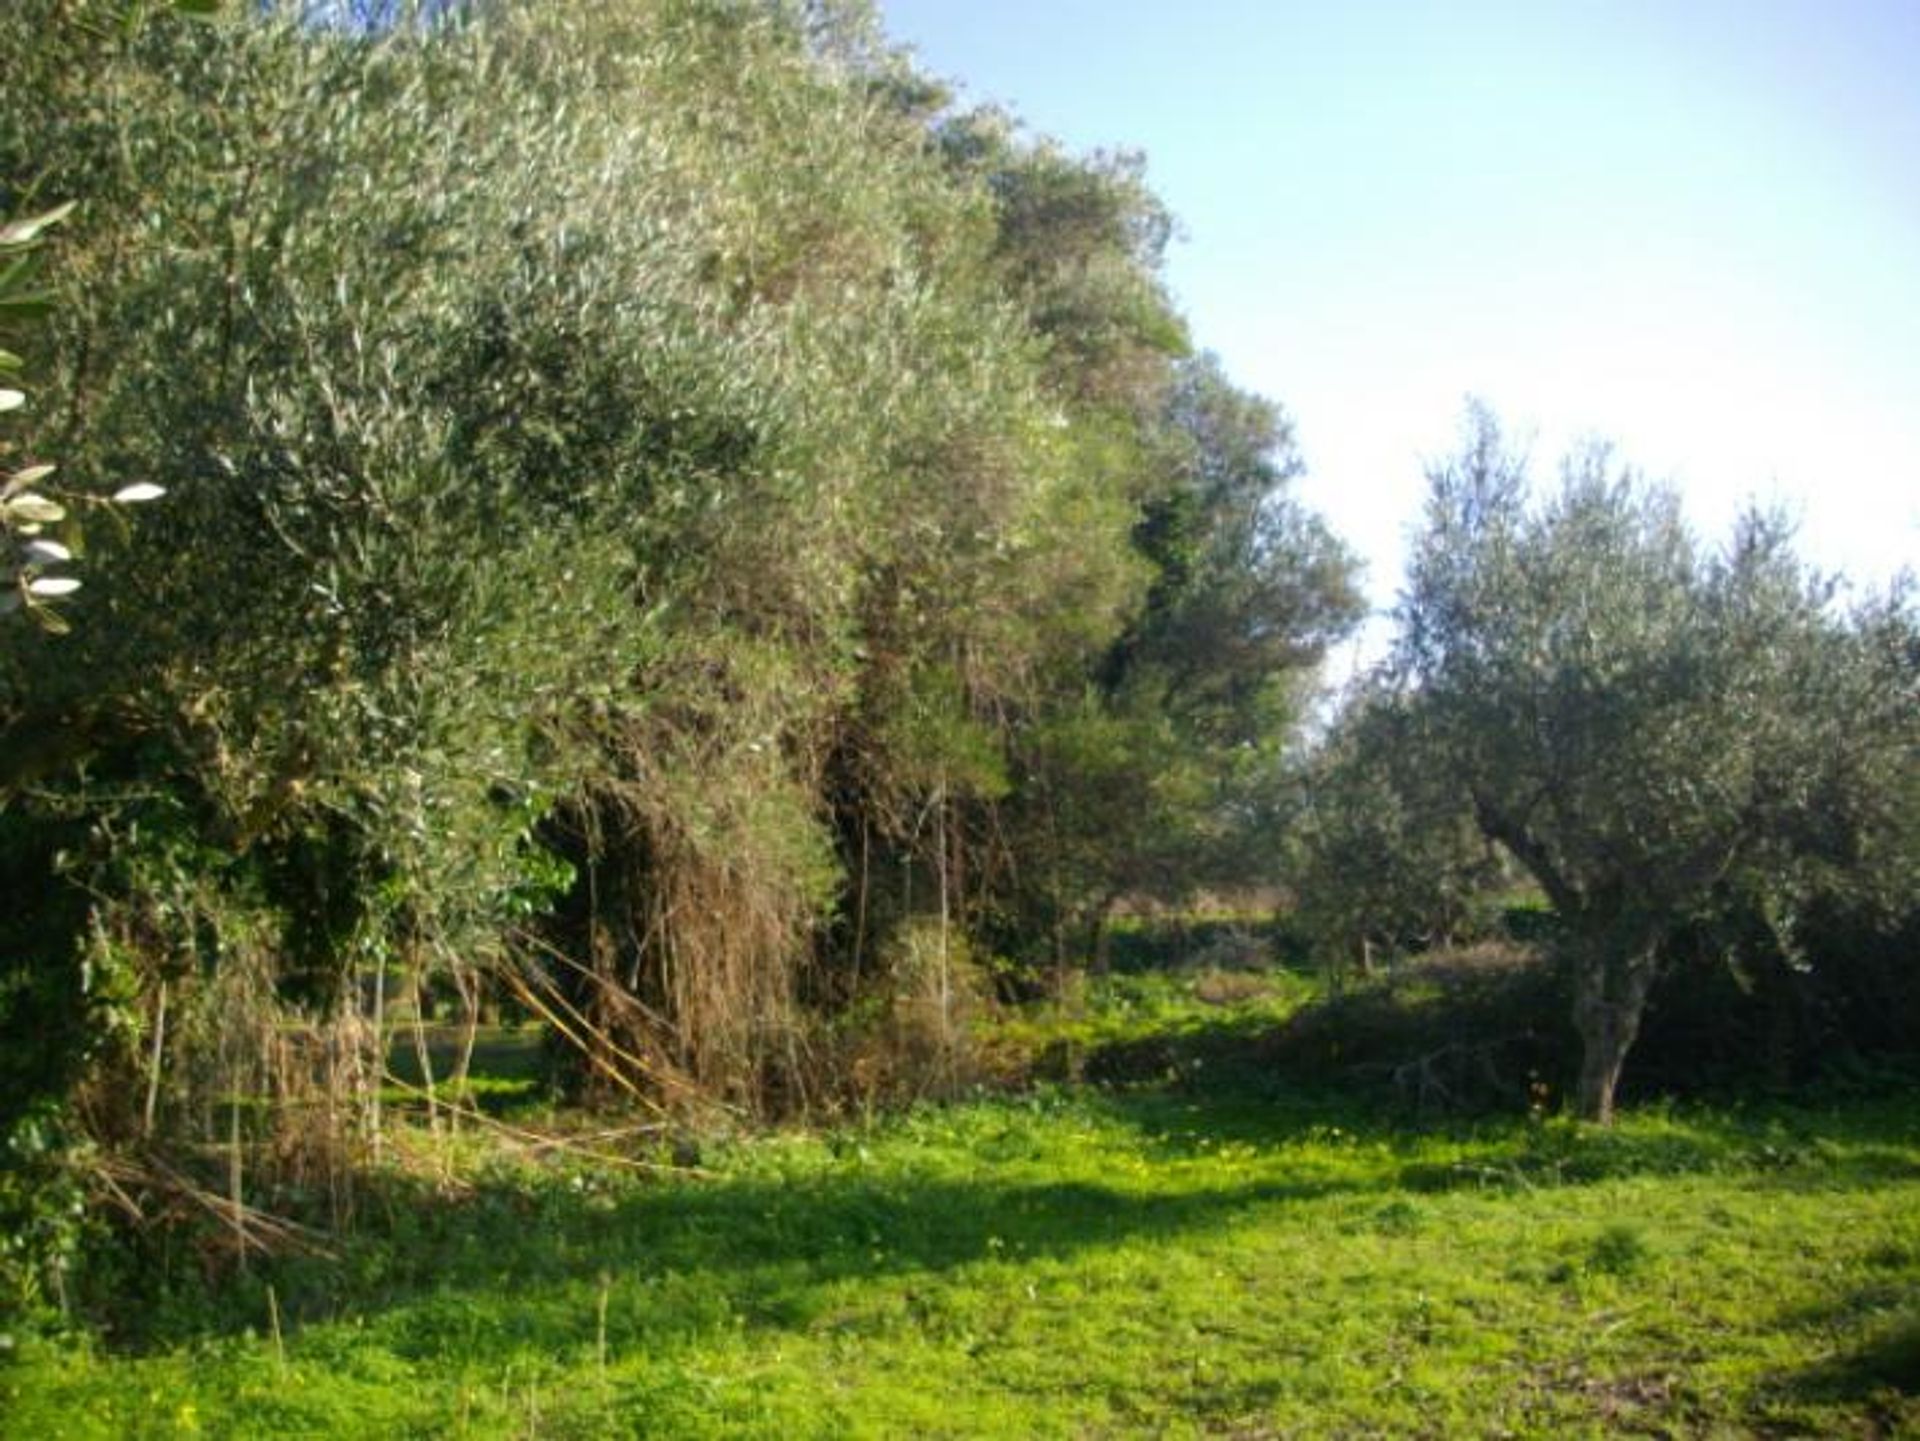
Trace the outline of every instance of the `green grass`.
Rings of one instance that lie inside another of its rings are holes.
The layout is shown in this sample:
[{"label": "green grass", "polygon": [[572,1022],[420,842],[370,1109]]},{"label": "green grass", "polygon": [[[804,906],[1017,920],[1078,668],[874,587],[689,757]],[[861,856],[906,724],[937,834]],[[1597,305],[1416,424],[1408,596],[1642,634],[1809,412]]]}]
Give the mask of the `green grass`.
[{"label": "green grass", "polygon": [[1182,1080],[1210,1061],[1238,1066],[1248,1059],[1248,1046],[1272,1031],[1317,993],[1317,982],[1302,972],[1279,968],[1256,972],[1208,969],[1185,973],[1147,972],[1113,974],[1071,1004],[1044,1003],[999,1019],[985,1039],[989,1062],[1007,1073],[1055,1080]]},{"label": "green grass", "polygon": [[[1611,1134],[1525,1119],[1414,1128],[1339,1099],[1279,1091],[1250,1074],[1202,1074],[1110,1091],[1060,1088],[920,1110],[866,1127],[709,1144],[697,1174],[641,1174],[569,1160],[476,1162],[453,1189],[391,1177],[338,1262],[282,1261],[209,1295],[197,1286],[149,1296],[93,1349],[34,1343],[0,1373],[0,1434],[11,1436],[517,1436],[1702,1435],[1920,1435],[1920,1112],[1911,1096],[1794,1107],[1636,1110]],[[1178,1005],[1148,996],[1144,1008],[1165,1021]],[[1126,1029],[1111,1005],[1094,1028]]]},{"label": "green grass", "polygon": [[[516,1026],[495,1025],[478,1027],[465,1083],[457,1089],[451,1081],[465,1042],[464,1030],[456,1024],[432,1023],[425,1027],[425,1039],[437,1097],[475,1101],[494,1113],[544,1101],[550,1089],[539,1027],[529,1025]],[[425,1081],[414,1036],[405,1023],[397,1026],[389,1046],[387,1067],[398,1084],[384,1091],[382,1100],[406,1105],[420,1099]]]}]

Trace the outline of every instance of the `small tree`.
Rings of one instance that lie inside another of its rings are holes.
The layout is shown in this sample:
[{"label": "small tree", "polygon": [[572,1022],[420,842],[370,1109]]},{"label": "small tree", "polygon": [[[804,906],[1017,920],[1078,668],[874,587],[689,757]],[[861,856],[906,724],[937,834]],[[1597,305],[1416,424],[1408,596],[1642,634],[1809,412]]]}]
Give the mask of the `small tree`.
[{"label": "small tree", "polygon": [[1807,571],[1791,553],[1789,528],[1777,517],[1749,515],[1723,553],[1703,552],[1682,522],[1675,496],[1617,467],[1603,447],[1570,458],[1557,498],[1531,505],[1524,459],[1507,447],[1490,412],[1472,409],[1461,454],[1433,470],[1425,527],[1412,560],[1394,663],[1417,699],[1419,723],[1411,743],[1462,790],[1483,833],[1507,848],[1541,885],[1566,927],[1582,1053],[1576,1101],[1582,1116],[1605,1123],[1667,942],[1678,928],[1740,905],[1785,926],[1801,902],[1857,870],[1893,817],[1902,777],[1911,779],[1916,734],[1912,668],[1876,639],[1880,622],[1837,612],[1834,584]]}]

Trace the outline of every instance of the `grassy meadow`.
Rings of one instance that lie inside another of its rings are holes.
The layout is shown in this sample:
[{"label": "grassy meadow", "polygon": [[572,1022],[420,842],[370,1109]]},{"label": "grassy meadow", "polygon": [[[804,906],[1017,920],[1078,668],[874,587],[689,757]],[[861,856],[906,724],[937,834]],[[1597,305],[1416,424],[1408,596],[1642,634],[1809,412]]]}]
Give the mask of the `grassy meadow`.
[{"label": "grassy meadow", "polygon": [[[357,1198],[357,1232],[330,1259],[291,1257],[141,1296],[91,1348],[22,1341],[0,1380],[9,1437],[329,1436],[1470,1436],[1920,1434],[1920,1110],[1908,1096],[1633,1111],[1610,1133],[1540,1116],[1425,1122],[1346,1096],[1286,1089],[1235,1049],[1305,990],[1279,972],[1267,985],[1116,976],[1055,1039],[1095,1052],[1157,1032],[1170,1037],[1166,1072],[1122,1083],[1041,1085],[827,1129],[670,1144],[649,1131],[575,1135],[570,1146],[404,1134],[391,1169]],[[1012,1028],[1022,1045],[1045,1049],[1047,1022],[1029,1018]],[[529,1134],[563,1118],[526,1113],[514,1123]]]}]

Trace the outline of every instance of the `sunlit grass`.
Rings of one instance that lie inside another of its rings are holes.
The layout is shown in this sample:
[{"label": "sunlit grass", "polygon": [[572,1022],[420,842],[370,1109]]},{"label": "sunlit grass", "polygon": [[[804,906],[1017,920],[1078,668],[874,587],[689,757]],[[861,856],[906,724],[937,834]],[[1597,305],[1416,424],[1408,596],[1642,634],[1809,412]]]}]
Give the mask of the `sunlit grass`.
[{"label": "sunlit grass", "polygon": [[126,1318],[120,1350],[34,1351],[0,1374],[10,1436],[889,1436],[1312,1435],[1898,1434],[1920,1427],[1920,1119],[1910,1098],[1803,1107],[1638,1110],[1611,1133],[1526,1118],[1413,1128],[1336,1099],[1304,1097],[1241,1075],[1102,1091],[1068,1088],[919,1109],[872,1125],[707,1144],[696,1174],[636,1174],[555,1151],[533,1159],[469,1161],[457,1185],[392,1178],[338,1263],[282,1261],[210,1296],[189,1286]]}]

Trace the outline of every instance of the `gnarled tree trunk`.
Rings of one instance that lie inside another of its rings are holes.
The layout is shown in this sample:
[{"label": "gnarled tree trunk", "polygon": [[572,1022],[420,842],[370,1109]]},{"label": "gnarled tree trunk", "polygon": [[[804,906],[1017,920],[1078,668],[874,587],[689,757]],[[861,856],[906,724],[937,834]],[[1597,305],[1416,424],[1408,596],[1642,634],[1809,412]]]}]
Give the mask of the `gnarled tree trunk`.
[{"label": "gnarled tree trunk", "polygon": [[1615,1094],[1627,1053],[1636,1037],[1656,970],[1654,948],[1648,946],[1623,953],[1600,947],[1583,950],[1578,960],[1575,978],[1574,1019],[1583,1047],[1575,1101],[1581,1119],[1609,1126],[1613,1122]]}]

